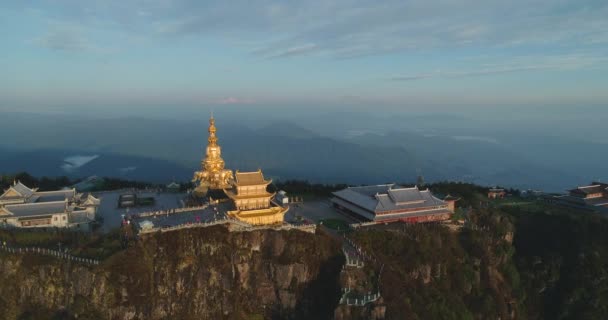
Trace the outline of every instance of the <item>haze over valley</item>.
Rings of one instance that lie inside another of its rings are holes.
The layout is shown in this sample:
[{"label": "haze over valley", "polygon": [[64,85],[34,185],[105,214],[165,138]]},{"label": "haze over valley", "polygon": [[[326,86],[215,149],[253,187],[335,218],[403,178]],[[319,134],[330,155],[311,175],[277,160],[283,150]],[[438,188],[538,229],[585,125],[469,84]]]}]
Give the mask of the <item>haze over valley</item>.
[{"label": "haze over valley", "polygon": [[[227,107],[214,110],[218,125],[218,134],[228,166],[234,169],[251,170],[263,167],[275,179],[306,179],[312,182],[360,184],[394,182],[414,182],[419,174],[429,182],[445,180],[474,182],[479,184],[561,191],[577,183],[600,179],[608,173],[604,159],[608,156],[607,144],[603,137],[595,134],[594,121],[601,117],[573,117],[565,111],[562,119],[553,113],[552,120],[528,122],[521,119],[506,119],[500,116],[485,118],[481,112],[433,114],[391,111],[384,112],[315,110],[293,114],[280,112],[274,108],[264,112],[253,112],[243,108]],[[41,114],[5,112],[0,120],[0,133],[13,138],[1,141],[0,164],[5,172],[26,170],[35,175],[85,177],[91,175],[110,176],[156,182],[165,182],[173,179],[185,181],[198,166],[206,141],[206,128],[210,109],[202,108],[190,114],[184,113],[166,117],[130,113],[89,116],[78,112]],[[597,107],[595,115],[602,115],[606,112]],[[562,121],[569,122],[568,128],[561,125]],[[580,153],[595,156],[581,158]],[[554,130],[545,129],[554,126]]]},{"label": "haze over valley", "polygon": [[292,2],[208,1],[69,1],[9,2],[0,4],[0,33],[5,42],[0,63],[0,149],[0,171],[28,170],[38,175],[106,175],[151,181],[188,180],[202,157],[208,118],[213,110],[217,117],[219,134],[229,168],[246,170],[262,166],[273,178],[352,183],[414,182],[419,174],[428,181],[451,180],[558,192],[594,180],[608,179],[606,135],[602,132],[608,115],[608,7],[604,1],[418,1],[353,1],[349,0]]}]

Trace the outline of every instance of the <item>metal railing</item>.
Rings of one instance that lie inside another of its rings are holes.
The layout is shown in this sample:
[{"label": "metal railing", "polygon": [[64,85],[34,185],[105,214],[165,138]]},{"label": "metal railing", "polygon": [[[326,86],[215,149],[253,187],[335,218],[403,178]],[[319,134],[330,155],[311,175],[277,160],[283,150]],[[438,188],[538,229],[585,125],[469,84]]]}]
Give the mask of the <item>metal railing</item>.
[{"label": "metal railing", "polygon": [[342,296],[340,300],[340,304],[351,306],[364,306],[369,303],[377,301],[381,296],[380,292],[372,293],[370,292],[359,297],[348,297],[352,292],[350,288],[344,288],[342,291]]},{"label": "metal railing", "polygon": [[365,265],[364,260],[359,258],[360,257],[356,254],[352,254],[352,252],[343,248],[342,250],[346,258],[346,262],[345,265],[346,267],[350,267],[363,268]]},{"label": "metal railing", "polygon": [[203,206],[192,207],[182,208],[178,208],[167,210],[150,211],[146,212],[138,213],[132,215],[141,218],[145,217],[160,216],[165,216],[173,214],[195,211],[203,210],[209,207],[209,205],[201,205]]},{"label": "metal railing", "polygon": [[89,265],[98,265],[101,261],[94,259],[77,257],[69,254],[68,253],[50,249],[37,247],[15,247],[4,245],[0,245],[0,250],[8,253],[17,254],[36,254],[54,257],[65,260]]}]

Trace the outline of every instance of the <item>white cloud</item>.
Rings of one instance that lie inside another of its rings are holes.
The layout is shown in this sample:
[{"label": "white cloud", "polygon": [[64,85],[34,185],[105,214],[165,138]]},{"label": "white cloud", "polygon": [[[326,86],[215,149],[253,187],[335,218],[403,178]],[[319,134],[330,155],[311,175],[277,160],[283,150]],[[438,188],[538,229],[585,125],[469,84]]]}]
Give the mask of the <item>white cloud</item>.
[{"label": "white cloud", "polygon": [[100,155],[85,156],[78,155],[74,156],[71,156],[64,159],[64,163],[61,167],[64,171],[69,172],[67,173],[72,172],[80,168],[94,160],[98,158],[99,156]]},{"label": "white cloud", "polygon": [[597,63],[608,61],[608,57],[601,55],[577,54],[566,54],[568,55],[548,56],[536,56],[512,57],[508,58],[510,64],[500,65],[485,65],[473,70],[447,71],[440,70],[426,73],[397,75],[389,78],[389,80],[396,81],[410,81],[421,80],[431,78],[458,78],[484,76],[509,73],[531,71],[554,69],[563,69],[561,70],[574,69],[590,66]]},{"label": "white cloud", "polygon": [[43,36],[36,38],[32,41],[35,44],[49,49],[61,51],[85,51],[94,48],[87,38],[85,38],[81,30],[77,27],[66,25],[54,25]]},{"label": "white cloud", "polygon": [[538,70],[552,68],[555,66],[545,65],[531,65],[529,66],[509,66],[494,68],[482,68],[478,70],[464,71],[453,71],[451,72],[437,71],[433,73],[429,73],[397,76],[390,78],[390,80],[399,81],[410,81],[431,78],[458,78],[491,75],[524,71]]},{"label": "white cloud", "polygon": [[[256,1],[203,1],[177,0],[168,2],[157,0],[123,1],[116,0],[93,2],[71,0],[61,6],[52,1],[48,5],[59,16],[68,21],[85,24],[98,23],[117,27],[126,32],[152,37],[217,36],[229,39],[254,41],[264,46],[263,51],[280,57],[308,53],[322,48],[324,53],[340,58],[347,58],[377,54],[435,49],[448,50],[465,46],[500,47],[515,47],[527,45],[554,45],[566,50],[586,45],[608,44],[608,1],[534,0],[484,0],[438,1],[419,0],[405,1],[337,0],[333,1],[317,0],[294,2]],[[85,43],[76,36],[58,34],[45,41],[49,46],[63,49],[82,48]]]},{"label": "white cloud", "polygon": [[248,99],[242,99],[234,97],[226,97],[221,99],[216,102],[218,104],[224,105],[235,104],[249,104],[253,103],[253,101]]},{"label": "white cloud", "polygon": [[282,49],[278,52],[270,53],[266,58],[283,58],[307,54],[317,50],[319,46],[312,44],[299,45],[287,48],[288,49]]}]

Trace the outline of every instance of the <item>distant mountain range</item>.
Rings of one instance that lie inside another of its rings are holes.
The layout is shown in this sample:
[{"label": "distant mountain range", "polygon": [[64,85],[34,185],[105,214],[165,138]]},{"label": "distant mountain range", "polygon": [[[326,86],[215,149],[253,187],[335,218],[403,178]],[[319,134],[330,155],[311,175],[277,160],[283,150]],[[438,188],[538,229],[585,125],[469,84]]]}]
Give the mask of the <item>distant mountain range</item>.
[{"label": "distant mountain range", "polygon": [[[94,120],[67,118],[42,119],[37,116],[29,117],[18,114],[13,119],[3,118],[0,122],[0,133],[14,138],[0,145],[4,150],[0,160],[0,165],[3,171],[27,170],[36,175],[55,175],[59,174],[82,175],[93,174],[136,178],[151,181],[158,179],[189,179],[204,155],[204,149],[207,143],[207,120],[178,122],[131,118]],[[253,129],[238,123],[224,123],[218,118],[218,137],[229,169],[252,170],[262,167],[268,176],[283,179],[307,179],[318,182],[381,183],[392,181],[415,181],[417,168],[424,167],[425,171],[431,172],[435,166],[430,163],[419,160],[402,147],[366,146],[319,136],[292,123],[277,122],[263,128]],[[75,156],[81,158],[97,156],[76,169],[65,170],[65,160]],[[137,168],[128,173],[124,169]],[[28,134],[13,135],[18,131]]]},{"label": "distant mountain range", "polygon": [[[575,157],[564,156],[555,162],[563,162],[561,167],[546,165],[541,161],[484,136],[466,135],[446,136],[394,130],[378,134],[369,130],[348,134],[342,138],[322,136],[289,121],[274,121],[255,128],[234,120],[248,119],[217,118],[218,136],[228,168],[246,170],[264,169],[267,176],[277,179],[307,179],[314,182],[359,184],[415,181],[418,174],[422,174],[427,181],[450,180],[474,182],[479,184],[562,190],[578,183],[585,183],[586,176],[574,169],[565,170]],[[167,120],[136,118],[104,119],[90,119],[78,116],[36,115],[17,113],[5,113],[0,119],[0,133],[5,138],[0,143],[0,172],[27,171],[35,175],[110,176],[156,182],[163,182],[173,179],[188,180],[199,166],[207,141],[207,119],[185,120]],[[522,151],[535,147],[525,146]]]},{"label": "distant mountain range", "polygon": [[552,190],[561,190],[585,180],[579,176],[564,170],[559,170],[550,165],[543,165],[529,158],[522,152],[515,152],[488,137],[462,136],[451,137],[417,134],[410,132],[392,132],[384,136],[366,134],[353,139],[364,145],[380,145],[388,147],[407,146],[416,152],[417,156],[424,159],[433,159],[441,166],[445,166],[444,177],[449,180],[466,181],[484,185],[498,185],[515,186],[521,188],[548,188]]},{"label": "distant mountain range", "polygon": [[[25,171],[35,176],[55,176],[86,177],[94,175],[100,176],[115,177],[132,180],[156,182],[166,182],[174,178],[182,181],[188,179],[192,173],[189,169],[169,161],[149,158],[107,153],[89,153],[81,151],[52,149],[41,149],[33,151],[24,151],[0,149],[0,173],[13,173]],[[89,161],[73,161],[81,158]]]}]

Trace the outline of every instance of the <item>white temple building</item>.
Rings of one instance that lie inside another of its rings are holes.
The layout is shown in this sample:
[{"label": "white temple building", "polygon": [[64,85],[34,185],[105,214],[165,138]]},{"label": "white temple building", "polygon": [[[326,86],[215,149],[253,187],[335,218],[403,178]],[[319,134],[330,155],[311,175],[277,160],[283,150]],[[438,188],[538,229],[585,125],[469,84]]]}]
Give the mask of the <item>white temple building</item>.
[{"label": "white temple building", "polygon": [[333,196],[330,200],[334,208],[361,221],[388,222],[400,221],[410,223],[441,221],[449,219],[454,210],[454,202],[458,200],[452,197],[444,201],[434,196],[429,189],[421,190],[416,186],[408,188],[394,184],[351,187],[338,191],[333,192]]},{"label": "white temple building", "polygon": [[20,182],[16,182],[5,191],[0,197],[0,227],[16,227],[20,228],[43,227],[56,227],[60,228],[79,227],[83,225],[86,227],[95,220],[96,211],[101,201],[93,196],[79,193],[74,189],[40,192],[37,188],[31,189]]}]

